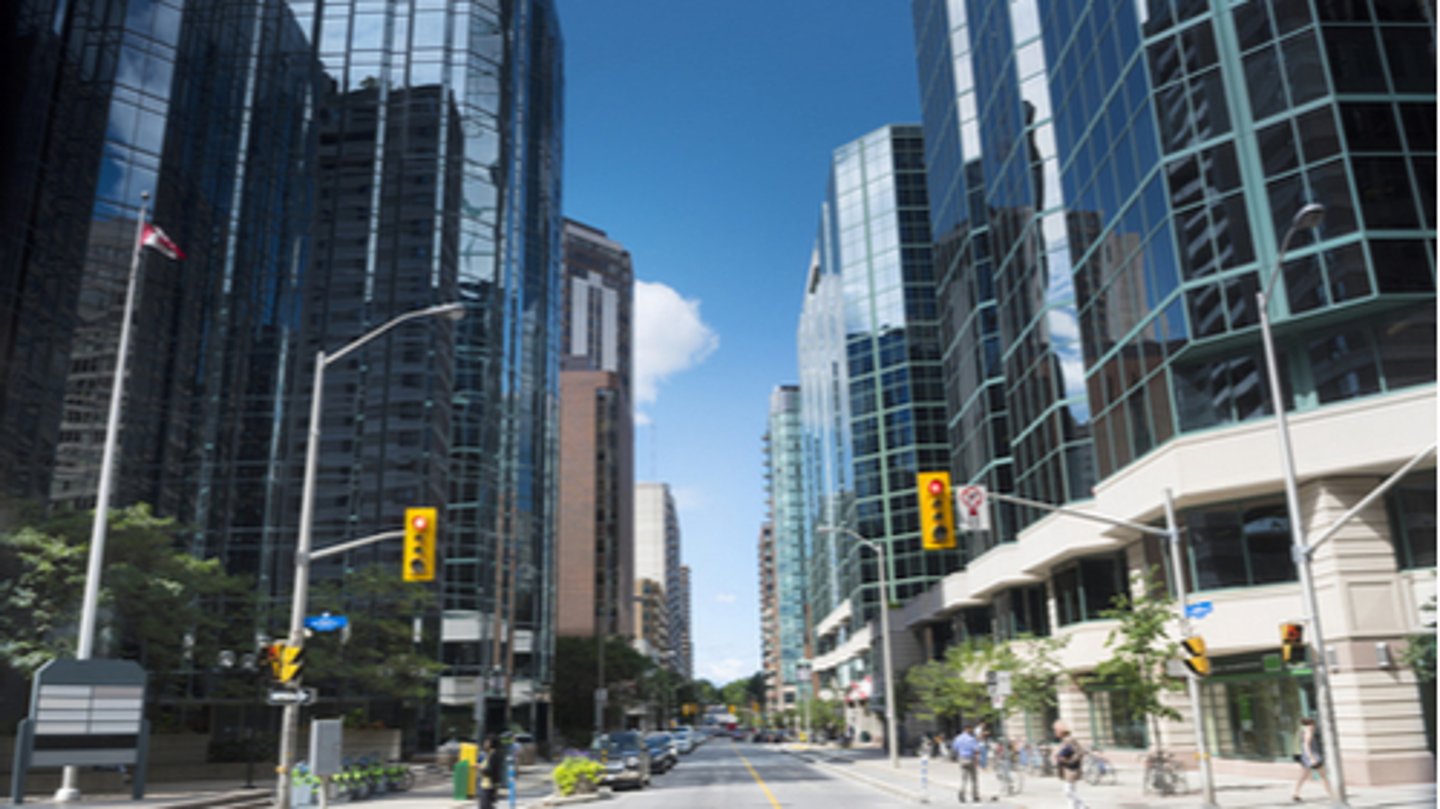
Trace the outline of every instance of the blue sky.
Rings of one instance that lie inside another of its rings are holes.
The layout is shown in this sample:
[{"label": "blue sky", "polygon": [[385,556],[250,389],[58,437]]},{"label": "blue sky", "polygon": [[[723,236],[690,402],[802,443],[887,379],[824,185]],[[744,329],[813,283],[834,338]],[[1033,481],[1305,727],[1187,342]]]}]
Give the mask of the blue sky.
[{"label": "blue sky", "polygon": [[722,683],[759,670],[756,538],[766,514],[762,444],[770,390],[797,379],[795,332],[832,149],[887,124],[919,121],[910,3],[899,0],[741,0],[713,3],[690,0],[557,0],[566,49],[565,215],[602,229],[632,252],[637,280],[637,479],[665,481],[674,489],[680,514],[684,562],[692,567],[692,611],[696,675]]}]

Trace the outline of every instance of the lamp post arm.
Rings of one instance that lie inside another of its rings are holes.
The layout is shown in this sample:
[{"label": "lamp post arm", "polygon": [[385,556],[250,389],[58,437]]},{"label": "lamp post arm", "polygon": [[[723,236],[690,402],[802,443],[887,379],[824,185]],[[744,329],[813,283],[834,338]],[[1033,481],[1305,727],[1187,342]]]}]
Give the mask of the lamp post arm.
[{"label": "lamp post arm", "polygon": [[338,350],[326,356],[324,361],[327,365],[337,361],[348,354],[399,325],[410,320],[442,314],[459,313],[463,312],[463,304],[457,303],[450,303],[433,306],[405,313],[396,317],[365,334]]},{"label": "lamp post arm", "polygon": [[334,545],[310,553],[308,558],[312,561],[339,554],[385,540],[404,537],[404,530],[392,530]]},{"label": "lamp post arm", "polygon": [[1321,544],[1332,538],[1342,527],[1372,503],[1391,489],[1420,462],[1437,451],[1437,444],[1432,442],[1430,446],[1423,450],[1401,467],[1334,522],[1303,548],[1303,553],[1307,558],[1311,557]]},{"label": "lamp post arm", "polygon": [[1130,529],[1157,537],[1168,538],[1171,533],[1166,529],[1134,522],[1105,515],[1028,499],[1005,493],[989,491],[986,496],[991,499],[1063,514],[1076,518]]}]

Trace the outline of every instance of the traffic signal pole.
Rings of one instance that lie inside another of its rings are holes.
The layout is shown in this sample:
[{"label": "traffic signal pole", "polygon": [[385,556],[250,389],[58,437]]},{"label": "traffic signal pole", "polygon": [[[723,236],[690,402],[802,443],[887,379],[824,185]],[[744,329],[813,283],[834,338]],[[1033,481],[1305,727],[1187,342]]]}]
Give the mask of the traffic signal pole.
[{"label": "traffic signal pole", "polygon": [[[1174,575],[1180,607],[1180,624],[1183,634],[1189,636],[1189,621],[1186,611],[1188,594],[1186,589],[1180,550],[1180,533],[1175,515],[1171,491],[1167,488],[1164,494],[1166,528],[1162,529],[1102,514],[1056,505],[991,491],[985,495],[991,499],[1064,514],[1080,519],[1122,527],[1165,539],[1171,544]],[[1191,671],[1187,677],[1198,751],[1200,756],[1202,781],[1204,793],[1203,806],[1207,809],[1217,808],[1214,792],[1214,783],[1200,694],[1199,677]]]},{"label": "traffic signal pole", "polygon": [[[1187,688],[1195,723],[1196,742],[1199,760],[1203,795],[1202,808],[1211,809],[1217,806],[1208,733],[1202,711],[1202,699],[1199,676],[1192,670],[1187,675]],[[1185,578],[1180,533],[1176,519],[1172,491],[1166,487],[1164,494],[1166,525],[1171,551],[1171,559],[1176,592],[1180,607],[1180,622],[1182,635],[1188,638],[1191,634],[1190,619],[1188,613],[1188,590]]]}]

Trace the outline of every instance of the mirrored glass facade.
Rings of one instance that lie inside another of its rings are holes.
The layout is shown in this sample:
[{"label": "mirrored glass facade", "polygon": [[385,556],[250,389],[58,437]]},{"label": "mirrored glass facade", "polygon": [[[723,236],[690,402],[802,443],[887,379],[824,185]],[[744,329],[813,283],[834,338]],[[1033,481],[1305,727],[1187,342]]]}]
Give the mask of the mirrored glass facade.
[{"label": "mirrored glass facade", "polygon": [[766,474],[769,505],[769,522],[773,527],[775,595],[774,602],[777,645],[776,666],[780,705],[793,704],[804,688],[796,672],[796,663],[807,655],[807,596],[806,591],[807,561],[805,557],[802,446],[800,423],[800,393],[798,385],[783,385],[772,390],[768,415],[768,429],[765,436]]},{"label": "mirrored glass facade", "polygon": [[894,598],[903,602],[958,567],[958,551],[923,551],[920,545],[915,477],[918,471],[944,468],[947,461],[938,341],[921,134],[917,126],[890,126],[836,149],[800,325],[801,413],[807,484],[806,517],[811,538],[812,608],[818,620],[848,598],[858,612],[871,616],[879,602],[875,557],[846,534],[820,530],[828,526],[843,527],[885,544]]},{"label": "mirrored glass facade", "polygon": [[[1273,266],[1290,220],[1307,201],[1327,206],[1322,227],[1297,233],[1285,258],[1275,319],[1290,408],[1304,410],[1434,382],[1434,27],[1423,3],[1239,2],[1218,13],[1207,3],[1107,0],[980,2],[917,0],[913,4],[939,279],[952,470],[962,478],[1054,504],[1087,499],[1092,487],[1178,436],[1265,416],[1269,409],[1254,299],[1264,270]],[[1001,510],[993,541],[1007,541],[1038,516]]]}]

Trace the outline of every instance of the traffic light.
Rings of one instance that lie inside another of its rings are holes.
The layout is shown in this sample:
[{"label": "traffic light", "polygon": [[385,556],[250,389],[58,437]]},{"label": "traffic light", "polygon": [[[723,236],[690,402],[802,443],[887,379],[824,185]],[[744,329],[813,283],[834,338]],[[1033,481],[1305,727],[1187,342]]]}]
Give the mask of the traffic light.
[{"label": "traffic light", "polygon": [[926,550],[952,549],[956,547],[956,532],[954,512],[954,501],[949,473],[942,471],[917,473],[917,493],[919,501],[922,547]]},{"label": "traffic light", "polygon": [[1303,625],[1296,623],[1282,623],[1280,627],[1282,646],[1282,659],[1286,664],[1303,660],[1305,656],[1304,647]]},{"label": "traffic light", "polygon": [[286,647],[286,643],[277,641],[270,644],[264,650],[266,660],[269,665],[273,679],[280,680],[282,671],[283,652]]},{"label": "traffic light", "polygon": [[434,580],[436,571],[436,509],[432,507],[407,508],[405,518],[403,561],[402,576],[404,581],[430,582]]},{"label": "traffic light", "polygon": [[1205,641],[1199,636],[1193,636],[1182,639],[1181,645],[1186,655],[1185,664],[1194,674],[1201,677],[1208,676],[1211,670],[1211,666],[1206,651]]}]

